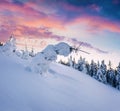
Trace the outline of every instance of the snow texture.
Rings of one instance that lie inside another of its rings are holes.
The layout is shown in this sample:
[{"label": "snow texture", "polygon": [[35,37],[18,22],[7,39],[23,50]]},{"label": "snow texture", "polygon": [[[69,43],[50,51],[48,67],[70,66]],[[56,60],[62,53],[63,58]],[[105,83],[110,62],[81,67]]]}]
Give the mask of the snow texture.
[{"label": "snow texture", "polygon": [[16,48],[16,39],[11,36],[9,40],[2,46],[1,47],[2,52],[4,52],[8,55],[9,55],[13,52],[15,52]]},{"label": "snow texture", "polygon": [[36,55],[32,61],[29,67],[30,67],[30,69],[34,72],[42,74],[46,72],[48,70],[50,62],[55,61],[57,59],[57,55],[60,55],[67,56],[71,53],[70,50],[70,46],[66,43],[62,42],[56,45],[49,45],[41,52]]},{"label": "snow texture", "polygon": [[61,42],[62,43],[57,43],[59,44],[55,45],[55,51],[56,51],[58,55],[68,56],[71,52],[71,48],[67,43]]},{"label": "snow texture", "polygon": [[[103,84],[90,77],[89,76],[71,68],[60,64],[55,63],[51,63],[49,67],[48,72],[41,76],[41,75],[25,70],[25,67],[27,60],[22,59],[18,59],[18,57],[12,56],[5,56],[4,54],[0,53],[0,111],[120,111],[120,92],[117,90],[109,86]],[[39,61],[38,55],[35,59]],[[42,56],[39,55],[42,60]]]}]

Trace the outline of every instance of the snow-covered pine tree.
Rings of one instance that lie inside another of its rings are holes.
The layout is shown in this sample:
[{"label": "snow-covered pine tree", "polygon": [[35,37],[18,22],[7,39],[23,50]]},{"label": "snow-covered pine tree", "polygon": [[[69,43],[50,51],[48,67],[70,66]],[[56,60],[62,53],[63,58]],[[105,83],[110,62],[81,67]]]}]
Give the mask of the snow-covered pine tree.
[{"label": "snow-covered pine tree", "polygon": [[30,53],[29,52],[29,56],[34,57],[35,55],[33,47],[32,48],[32,49]]},{"label": "snow-covered pine tree", "polygon": [[85,58],[83,60],[83,68],[82,72],[86,74],[87,74],[87,70]]},{"label": "snow-covered pine tree", "polygon": [[27,60],[29,57],[29,52],[26,44],[25,46],[25,50],[22,50],[22,57],[20,58],[25,59]]},{"label": "snow-covered pine tree", "polygon": [[79,71],[83,71],[84,69],[85,59],[82,59],[81,56],[79,61],[78,59],[78,69]]},{"label": "snow-covered pine tree", "polygon": [[4,53],[5,51],[7,54],[11,54],[11,52],[15,52],[16,50],[16,40],[14,36],[12,35],[11,35],[8,41],[4,44],[2,49]]},{"label": "snow-covered pine tree", "polygon": [[70,67],[73,67],[74,65],[72,58],[72,56],[71,54],[69,60],[68,58],[68,63]]},{"label": "snow-covered pine tree", "polygon": [[116,88],[120,90],[120,62],[119,64],[116,71]]},{"label": "snow-covered pine tree", "polygon": [[98,66],[97,77],[98,80],[104,83],[107,83],[106,76],[107,68],[104,62],[104,60],[102,61],[100,66]]},{"label": "snow-covered pine tree", "polygon": [[89,71],[90,76],[95,78],[97,73],[97,67],[96,63],[92,60],[90,66],[90,73]]},{"label": "snow-covered pine tree", "polygon": [[114,87],[115,87],[115,81],[116,77],[115,76],[115,72],[112,68],[111,65],[111,61],[109,61],[109,65],[108,63],[109,69],[108,68],[107,73],[106,78],[108,83]]},{"label": "snow-covered pine tree", "polygon": [[86,67],[86,71],[88,72],[85,73],[90,75],[90,66],[88,62],[86,62],[85,67]]},{"label": "snow-covered pine tree", "polygon": [[54,61],[56,61],[57,57],[57,55],[62,55],[66,57],[71,53],[70,48],[71,47],[67,44],[62,42],[63,43],[60,43],[56,45],[48,45],[43,51],[36,54],[36,55],[32,60],[30,65],[30,69],[34,72],[36,72],[42,74],[48,70],[49,66],[50,63]]},{"label": "snow-covered pine tree", "polygon": [[98,60],[97,64],[97,68],[100,68],[100,62]]}]

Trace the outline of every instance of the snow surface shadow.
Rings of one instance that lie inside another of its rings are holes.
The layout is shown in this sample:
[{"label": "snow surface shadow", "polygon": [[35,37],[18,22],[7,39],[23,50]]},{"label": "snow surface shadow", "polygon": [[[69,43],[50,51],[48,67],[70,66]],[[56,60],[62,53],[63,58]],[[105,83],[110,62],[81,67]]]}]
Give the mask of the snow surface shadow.
[{"label": "snow surface shadow", "polygon": [[62,74],[55,71],[51,69],[50,69],[47,71],[51,74],[55,75],[57,78],[58,76],[64,79],[68,79],[73,81],[77,81],[77,80],[73,78]]}]

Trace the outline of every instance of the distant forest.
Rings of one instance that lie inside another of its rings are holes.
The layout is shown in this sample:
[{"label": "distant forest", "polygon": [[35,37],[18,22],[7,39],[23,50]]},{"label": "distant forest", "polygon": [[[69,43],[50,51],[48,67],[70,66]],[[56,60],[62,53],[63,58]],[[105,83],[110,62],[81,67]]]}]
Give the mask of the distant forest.
[{"label": "distant forest", "polygon": [[77,70],[85,73],[89,75],[99,81],[105,84],[111,85],[111,86],[120,90],[120,62],[118,65],[116,68],[117,69],[113,69],[111,65],[111,61],[109,61],[109,63],[110,64],[106,65],[104,59],[102,62],[101,60],[101,64],[98,60],[98,63],[95,63],[92,59],[91,63],[86,62],[85,59],[85,58],[80,57],[78,61],[77,62],[76,64],[75,59],[75,58],[71,56],[68,58],[68,62],[66,62],[61,59],[59,62],[60,63],[73,68]]}]

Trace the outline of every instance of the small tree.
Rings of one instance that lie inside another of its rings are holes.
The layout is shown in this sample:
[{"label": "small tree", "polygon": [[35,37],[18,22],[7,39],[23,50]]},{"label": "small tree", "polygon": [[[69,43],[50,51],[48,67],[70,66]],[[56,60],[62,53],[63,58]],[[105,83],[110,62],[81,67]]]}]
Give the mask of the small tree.
[{"label": "small tree", "polygon": [[75,61],[73,59],[72,54],[68,60],[68,63],[70,67],[74,68],[75,66]]},{"label": "small tree", "polygon": [[30,53],[29,52],[29,56],[34,57],[35,55],[33,47],[32,48],[32,49]]},{"label": "small tree", "polygon": [[0,46],[3,46],[3,44],[4,43],[0,42]]}]

